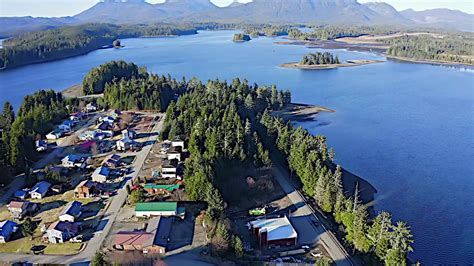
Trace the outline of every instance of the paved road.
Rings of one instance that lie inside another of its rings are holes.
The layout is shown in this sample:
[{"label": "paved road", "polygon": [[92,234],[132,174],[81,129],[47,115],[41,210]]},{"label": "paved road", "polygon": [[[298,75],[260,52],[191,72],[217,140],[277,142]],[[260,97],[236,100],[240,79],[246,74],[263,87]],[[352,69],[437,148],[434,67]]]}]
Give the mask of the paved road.
[{"label": "paved road", "polygon": [[[96,120],[100,113],[96,113],[83,125],[82,125],[80,129],[74,132],[69,136],[65,137],[58,145],[55,149],[42,158],[32,166],[33,170],[37,170],[42,169],[52,161],[63,156],[64,149],[69,146],[72,145],[74,140],[81,134],[88,130],[88,127],[92,125]],[[25,174],[21,174],[16,176],[12,182],[8,186],[5,191],[0,197],[0,206],[9,202],[13,195],[16,191],[22,189],[25,185]]]},{"label": "paved road", "polygon": [[291,213],[290,218],[298,234],[298,241],[300,245],[313,245],[318,243],[324,246],[331,257],[338,266],[349,266],[354,265],[349,256],[345,250],[331,232],[327,231],[314,213],[314,210],[306,202],[304,198],[298,190],[297,191],[288,178],[289,176],[282,167],[277,167],[274,171],[276,179],[290,200],[297,209]]},{"label": "paved road", "polygon": [[[99,230],[95,232],[93,237],[87,244],[86,248],[78,254],[70,256],[38,255],[30,255],[5,253],[1,254],[0,260],[8,262],[27,261],[35,263],[48,264],[78,264],[89,261],[95,255],[96,251],[101,250],[103,241],[109,232],[117,216],[127,197],[126,185],[130,185],[132,179],[135,179],[143,165],[148,154],[151,150],[153,145],[147,145],[140,152],[136,153],[136,158],[133,165],[134,172],[128,177],[131,177],[123,187],[124,188],[118,190],[117,195],[112,198],[108,207],[100,221]],[[161,119],[150,132],[157,132],[161,131],[163,125],[164,119]],[[150,142],[157,138],[153,134],[145,141]]]}]

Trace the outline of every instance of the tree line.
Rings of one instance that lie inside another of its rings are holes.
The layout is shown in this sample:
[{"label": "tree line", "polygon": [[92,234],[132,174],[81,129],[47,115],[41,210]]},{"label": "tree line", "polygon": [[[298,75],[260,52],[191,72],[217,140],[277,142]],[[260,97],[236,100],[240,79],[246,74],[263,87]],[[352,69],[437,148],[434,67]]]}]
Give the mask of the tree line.
[{"label": "tree line", "polygon": [[84,54],[109,45],[119,38],[129,38],[143,36],[177,35],[196,34],[198,29],[192,26],[184,25],[159,24],[155,25],[125,25],[101,24],[92,23],[76,26],[70,26],[54,29],[29,33],[5,40],[3,46],[0,50],[0,69],[5,68],[11,68],[29,64],[50,61]]},{"label": "tree line", "polygon": [[314,26],[312,31],[304,33],[297,28],[291,28],[288,32],[288,36],[290,39],[305,40],[317,39],[322,40],[333,40],[338,38],[349,37],[358,37],[371,34],[374,35],[385,35],[394,33],[397,31],[394,29],[390,29],[385,27],[367,26]]},{"label": "tree line", "polygon": [[328,52],[322,52],[324,53],[318,52],[314,52],[316,53],[312,53],[306,54],[300,62],[301,65],[319,65],[334,64],[338,64],[340,63],[339,59],[337,55],[335,57],[332,53]]},{"label": "tree line", "polygon": [[5,173],[28,172],[35,153],[34,141],[40,136],[44,135],[54,128],[56,124],[68,115],[68,106],[72,106],[76,105],[76,100],[65,100],[60,93],[50,90],[41,90],[33,94],[25,96],[16,117],[12,106],[8,101],[4,105],[3,110],[0,116],[1,135],[0,144],[0,169]]},{"label": "tree line", "polygon": [[395,38],[379,40],[380,42],[391,46],[387,50],[387,54],[391,56],[402,57],[414,59],[431,60],[436,60],[468,64],[474,64],[474,39],[473,34],[457,35],[452,34],[441,38],[428,35],[406,36]]},{"label": "tree line", "polygon": [[255,117],[260,116],[265,109],[279,109],[290,103],[291,95],[289,91],[279,91],[274,87],[260,87],[256,85],[250,86],[246,80],[234,79],[231,84],[217,80],[208,81],[205,85],[193,78],[187,85],[187,91],[175,102],[171,102],[167,110],[163,129],[160,136],[164,139],[188,139],[188,150],[191,156],[186,162],[186,193],[191,200],[207,202],[206,223],[209,229],[208,233],[210,237],[220,250],[232,250],[238,256],[243,256],[242,242],[238,236],[232,234],[225,213],[226,203],[216,183],[218,178],[233,178],[229,176],[221,177],[216,176],[215,168],[216,164],[225,164],[234,161],[254,163],[255,167],[270,166],[271,162],[268,150],[263,147],[262,137],[255,128],[258,121]]},{"label": "tree line", "polygon": [[406,265],[407,255],[412,249],[413,238],[408,225],[404,222],[392,223],[391,216],[388,212],[380,212],[373,220],[369,218],[367,208],[359,199],[357,188],[353,196],[344,189],[342,179],[342,168],[338,166],[334,167],[333,158],[335,153],[327,147],[325,136],[313,136],[306,130],[300,127],[294,128],[290,122],[286,123],[281,119],[270,116],[267,112],[263,114],[261,122],[267,130],[268,138],[272,139],[274,145],[286,157],[290,170],[300,179],[304,194],[314,198],[318,206],[325,212],[333,215],[335,221],[343,226],[346,242],[356,250],[362,253],[372,253],[387,265]]}]

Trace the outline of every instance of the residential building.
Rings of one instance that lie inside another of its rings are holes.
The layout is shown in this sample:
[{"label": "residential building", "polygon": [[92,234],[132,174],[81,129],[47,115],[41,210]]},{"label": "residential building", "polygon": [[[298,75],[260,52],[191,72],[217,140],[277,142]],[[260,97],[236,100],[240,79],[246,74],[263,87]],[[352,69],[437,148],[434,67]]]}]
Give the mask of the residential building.
[{"label": "residential building", "polygon": [[137,203],[135,209],[135,216],[138,217],[143,217],[164,216],[178,216],[183,213],[179,209],[178,211],[177,202],[145,202],[143,203]]},{"label": "residential building", "polygon": [[53,223],[47,228],[46,233],[44,237],[45,238],[51,243],[57,244],[58,243],[63,243],[74,237],[78,234],[79,230],[79,225],[75,223],[65,222],[61,221],[57,221]]},{"label": "residential building", "polygon": [[132,140],[136,138],[137,134],[135,131],[128,129],[126,129],[122,131],[122,138],[127,138],[132,139]]},{"label": "residential building", "polygon": [[117,140],[116,146],[117,150],[122,151],[126,151],[132,148],[135,144],[135,142],[131,139],[127,137],[125,138],[123,138],[118,141]]},{"label": "residential building", "polygon": [[76,122],[71,120],[67,120],[65,121],[57,127],[59,128],[57,129],[63,130],[61,131],[68,132],[73,130],[71,129],[75,126]]},{"label": "residential building", "polygon": [[46,135],[46,138],[49,140],[56,140],[60,138],[64,135],[64,132],[63,131],[59,129],[56,129]]},{"label": "residential building", "polygon": [[132,251],[137,250],[141,251],[145,254],[166,254],[168,242],[170,241],[170,235],[172,224],[172,219],[164,217],[155,217],[149,222],[145,231],[123,231],[116,234],[113,244],[116,249],[123,250],[128,250]]},{"label": "residential building", "polygon": [[166,161],[165,161],[161,168],[161,177],[164,178],[177,178],[177,167],[170,164]]},{"label": "residential building", "polygon": [[177,149],[173,147],[173,148],[170,149],[167,154],[167,160],[171,161],[172,160],[178,160],[179,163],[181,160],[181,152],[177,150]]},{"label": "residential building", "polygon": [[41,199],[45,197],[51,186],[51,184],[45,181],[40,181],[42,182],[38,182],[30,191],[30,197],[34,199]]},{"label": "residential building", "polygon": [[101,166],[94,171],[92,175],[92,181],[100,183],[104,183],[108,181],[111,177],[111,171],[109,167],[105,166]]},{"label": "residential building", "polygon": [[29,194],[29,190],[17,190],[16,192],[15,190],[14,197],[21,199],[26,199]]},{"label": "residential building", "polygon": [[84,199],[85,198],[89,198],[93,195],[98,194],[100,191],[100,187],[98,183],[90,180],[84,180],[75,187],[74,193],[76,198],[80,198]]},{"label": "residential building", "polygon": [[62,164],[63,167],[68,168],[84,168],[87,166],[87,162],[88,158],[73,154],[69,154],[71,155],[68,155],[61,160]]},{"label": "residential building", "polygon": [[114,154],[110,156],[105,160],[104,165],[111,168],[116,168],[120,166],[121,164],[121,156],[117,154]]},{"label": "residential building", "polygon": [[87,112],[93,112],[97,111],[97,105],[94,103],[90,103],[86,105],[84,109]]},{"label": "residential building", "polygon": [[59,220],[65,222],[71,222],[71,223],[75,222],[77,218],[81,215],[82,211],[81,212],[82,204],[82,203],[77,201],[73,201],[68,203],[62,211],[59,216]]},{"label": "residential building", "polygon": [[7,206],[13,218],[17,219],[21,219],[33,213],[37,210],[38,206],[37,204],[29,202],[30,201],[11,201]]},{"label": "residential building", "polygon": [[4,243],[8,242],[13,234],[14,233],[18,230],[18,224],[14,222],[9,220],[5,220],[0,222],[0,243]]},{"label": "residential building", "polygon": [[171,145],[172,147],[180,149],[182,151],[184,150],[185,146],[185,145],[184,141],[177,139],[179,140],[175,140],[171,142]]},{"label": "residential building", "polygon": [[170,193],[180,188],[180,185],[174,185],[176,184],[171,185],[167,185],[151,184],[147,184],[143,186],[144,190],[149,194],[153,195],[156,194],[161,194]]},{"label": "residential building", "polygon": [[296,245],[297,241],[297,233],[286,215],[284,218],[262,219],[257,220],[249,222],[249,227],[253,234],[258,238],[259,246],[262,248],[267,248],[271,246],[289,246]]},{"label": "residential building", "polygon": [[35,141],[35,147],[37,152],[42,152],[47,150],[48,146],[48,145],[47,141],[43,140],[39,140]]},{"label": "residential building", "polygon": [[75,121],[79,121],[84,119],[87,115],[82,112],[77,112],[72,114],[71,114],[69,118],[69,120]]}]

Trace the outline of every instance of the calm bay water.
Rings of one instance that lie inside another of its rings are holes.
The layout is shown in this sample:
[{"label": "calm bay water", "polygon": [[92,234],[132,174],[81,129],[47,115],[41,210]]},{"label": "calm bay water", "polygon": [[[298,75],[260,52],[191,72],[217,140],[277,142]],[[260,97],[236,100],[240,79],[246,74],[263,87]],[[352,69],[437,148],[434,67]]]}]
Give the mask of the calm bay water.
[{"label": "calm bay water", "polygon": [[[0,73],[0,103],[9,100],[18,108],[23,96],[43,88],[51,88],[59,91],[82,81],[83,76],[93,67],[110,60],[122,59],[146,66],[152,72],[163,74],[171,73],[176,78],[196,76],[202,80],[218,78],[222,80],[240,77],[259,84],[276,85],[282,89],[290,88],[295,102],[320,105],[335,109],[336,113],[320,115],[317,121],[299,123],[313,133],[326,135],[331,146],[335,148],[337,161],[349,170],[371,182],[379,192],[376,196],[376,210],[390,210],[396,219],[407,220],[411,226],[416,239],[415,252],[411,257],[428,265],[436,263],[474,264],[474,75],[471,70],[453,69],[445,67],[389,61],[379,64],[325,71],[306,71],[278,68],[279,64],[298,60],[310,49],[300,46],[273,45],[275,39],[259,38],[247,43],[232,43],[232,31],[216,32],[202,32],[198,35],[173,38],[151,38],[122,40],[126,48],[95,51],[87,55],[59,61],[29,66]],[[385,59],[372,54],[333,50],[342,59]]]}]

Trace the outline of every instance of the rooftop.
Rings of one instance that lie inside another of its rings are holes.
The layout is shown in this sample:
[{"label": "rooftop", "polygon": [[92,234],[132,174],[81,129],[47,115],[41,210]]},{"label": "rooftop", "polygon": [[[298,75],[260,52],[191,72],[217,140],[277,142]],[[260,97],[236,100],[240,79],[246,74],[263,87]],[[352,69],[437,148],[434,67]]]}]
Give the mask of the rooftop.
[{"label": "rooftop", "polygon": [[297,233],[290,222],[286,216],[282,218],[266,219],[261,219],[249,222],[253,228],[259,228],[259,231],[262,232],[266,231],[268,235],[266,236],[269,241],[273,240],[284,239],[295,238],[297,237]]},{"label": "rooftop", "polygon": [[137,203],[135,209],[135,211],[176,211],[177,209],[177,202],[147,202],[145,203]]},{"label": "rooftop", "polygon": [[51,185],[51,184],[45,181],[40,181],[42,182],[38,182],[31,190],[31,192],[35,192],[38,193],[43,194],[47,192]]},{"label": "rooftop", "polygon": [[162,189],[166,190],[171,191],[178,189],[179,189],[180,186],[178,185],[172,184],[174,185],[165,185],[151,184],[147,184],[143,186],[145,187],[143,188],[148,189]]},{"label": "rooftop", "polygon": [[81,212],[82,203],[77,201],[71,201],[73,202],[69,202],[63,210],[60,215],[64,215],[65,214],[74,216],[78,216]]}]

